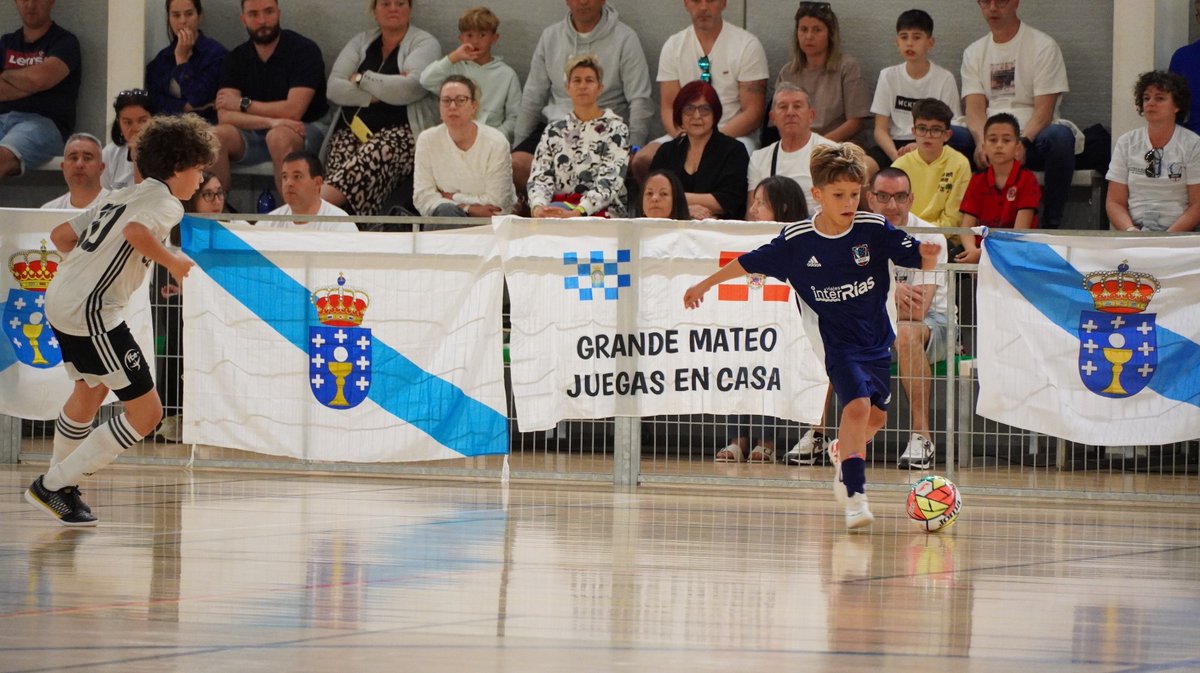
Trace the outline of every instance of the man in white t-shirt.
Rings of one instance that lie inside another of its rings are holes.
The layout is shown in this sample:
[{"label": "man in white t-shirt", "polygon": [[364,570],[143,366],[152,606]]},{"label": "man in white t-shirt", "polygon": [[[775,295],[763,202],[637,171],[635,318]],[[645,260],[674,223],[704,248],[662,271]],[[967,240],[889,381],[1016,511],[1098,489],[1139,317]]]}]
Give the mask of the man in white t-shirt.
[{"label": "man in white t-shirt", "polygon": [[697,80],[706,81],[714,87],[722,104],[723,112],[719,130],[724,134],[741,140],[750,153],[758,148],[758,134],[764,113],[769,73],[765,51],[757,37],[740,27],[724,22],[722,15],[728,0],[683,0],[684,6],[691,18],[691,25],[668,38],[661,50],[657,78],[660,88],[660,115],[666,134],[643,148],[633,159],[632,168],[639,182],[643,182],[659,146],[683,132],[674,123],[674,104],[676,95],[684,85]]},{"label": "man in white t-shirt", "polygon": [[968,46],[963,55],[961,75],[967,126],[972,136],[974,161],[979,168],[987,165],[983,150],[983,130],[987,117],[1002,112],[1012,113],[1021,124],[1021,144],[1016,159],[1031,170],[1044,170],[1043,210],[1039,225],[1043,228],[1060,228],[1075,166],[1075,155],[1083,150],[1083,135],[1073,123],[1057,117],[1057,108],[1063,94],[1069,90],[1066,68],[1060,49],[1053,38],[1022,22],[1017,16],[1020,0],[979,0],[980,8],[991,32]]},{"label": "man in white t-shirt", "polygon": [[68,192],[42,205],[41,209],[87,209],[102,201],[110,193],[101,186],[101,175],[105,165],[101,158],[102,148],[98,139],[90,134],[84,133],[75,133],[68,138],[63,150],[63,161],[59,164],[68,187]]},{"label": "man in white t-shirt", "polygon": [[[929,402],[932,385],[931,363],[946,359],[949,317],[945,272],[895,267],[894,303],[889,308],[896,322],[897,332],[895,347],[901,385],[909,401],[912,436],[898,463],[900,468],[927,469],[934,465],[935,448],[931,440],[929,417]],[[933,225],[910,213],[913,201],[910,181],[904,170],[890,167],[882,170],[872,178],[868,201],[872,211],[883,216],[895,227],[929,227]],[[913,236],[922,242],[933,242],[939,244],[938,265],[948,261],[946,237],[938,233],[912,232]]]},{"label": "man in white t-shirt", "polygon": [[770,114],[771,120],[779,130],[780,140],[754,152],[749,159],[748,180],[751,197],[755,188],[763,179],[775,175],[782,175],[794,179],[800,186],[807,200],[813,186],[810,166],[812,150],[819,145],[833,145],[832,141],[812,131],[811,126],[815,116],[808,93],[799,85],[789,82],[780,82],[775,93]]},{"label": "man in white t-shirt", "polygon": [[[324,167],[317,156],[305,150],[290,152],[281,163],[280,178],[285,205],[270,212],[269,215],[293,215],[322,217],[331,216],[347,216],[346,212],[321,198],[321,187],[324,183]],[[316,221],[306,220],[280,221],[260,220],[257,225],[272,228],[297,228],[322,231],[357,232],[357,227],[353,222],[341,221]]]}]

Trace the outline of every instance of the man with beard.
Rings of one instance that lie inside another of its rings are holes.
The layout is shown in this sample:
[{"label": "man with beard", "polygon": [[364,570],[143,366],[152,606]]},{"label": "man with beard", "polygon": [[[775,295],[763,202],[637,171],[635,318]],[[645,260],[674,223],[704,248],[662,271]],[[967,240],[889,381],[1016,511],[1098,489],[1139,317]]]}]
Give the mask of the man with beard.
[{"label": "man with beard", "polygon": [[280,169],[284,157],[296,150],[319,151],[328,127],[325,72],[322,53],[315,42],[293,31],[280,29],[280,10],[277,0],[242,0],[240,17],[251,39],[231,50],[223,63],[215,102],[219,123],[214,130],[221,146],[213,171],[224,185],[230,185],[230,163],[250,165],[272,160],[277,190],[280,186]]}]

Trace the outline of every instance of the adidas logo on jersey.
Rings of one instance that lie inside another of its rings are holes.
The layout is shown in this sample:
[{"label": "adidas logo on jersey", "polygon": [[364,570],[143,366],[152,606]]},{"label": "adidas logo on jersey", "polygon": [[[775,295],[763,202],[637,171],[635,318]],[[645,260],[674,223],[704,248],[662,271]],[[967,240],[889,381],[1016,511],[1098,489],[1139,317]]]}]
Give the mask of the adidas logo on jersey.
[{"label": "adidas logo on jersey", "polygon": [[814,268],[819,268],[822,266],[816,257],[812,255],[807,263],[807,267]]}]

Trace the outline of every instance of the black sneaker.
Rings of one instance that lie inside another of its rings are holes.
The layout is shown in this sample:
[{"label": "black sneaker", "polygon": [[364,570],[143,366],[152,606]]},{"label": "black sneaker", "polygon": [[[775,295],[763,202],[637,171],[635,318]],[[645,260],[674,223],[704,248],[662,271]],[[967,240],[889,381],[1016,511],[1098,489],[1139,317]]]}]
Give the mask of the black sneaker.
[{"label": "black sneaker", "polygon": [[98,522],[97,518],[87,511],[80,498],[76,487],[68,487],[55,491],[48,490],[43,484],[43,476],[38,477],[30,486],[24,494],[24,499],[31,504],[40,508],[65,526],[74,526],[78,527],[95,526]]},{"label": "black sneaker", "polygon": [[71,498],[76,506],[83,511],[89,514],[93,513],[88,504],[82,500],[82,491],[76,486],[69,486],[59,490],[67,497]]}]

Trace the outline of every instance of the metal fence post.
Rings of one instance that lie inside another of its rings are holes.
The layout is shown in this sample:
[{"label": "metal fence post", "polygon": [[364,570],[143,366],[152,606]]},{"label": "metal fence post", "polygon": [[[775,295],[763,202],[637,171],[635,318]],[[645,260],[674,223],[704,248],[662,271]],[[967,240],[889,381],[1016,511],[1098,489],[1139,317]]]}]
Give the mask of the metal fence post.
[{"label": "metal fence post", "polygon": [[15,464],[19,462],[19,458],[21,446],[21,419],[0,414],[0,464]]},{"label": "metal fence post", "polygon": [[641,451],[640,425],[641,419],[636,417],[619,416],[614,419],[614,443],[613,482],[615,486],[637,487],[638,483]]}]

